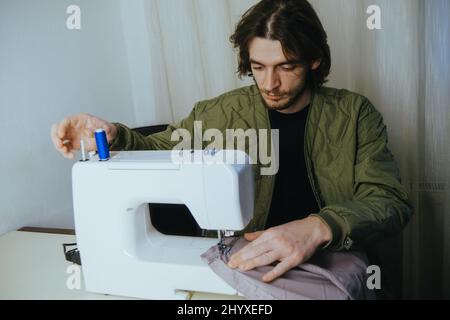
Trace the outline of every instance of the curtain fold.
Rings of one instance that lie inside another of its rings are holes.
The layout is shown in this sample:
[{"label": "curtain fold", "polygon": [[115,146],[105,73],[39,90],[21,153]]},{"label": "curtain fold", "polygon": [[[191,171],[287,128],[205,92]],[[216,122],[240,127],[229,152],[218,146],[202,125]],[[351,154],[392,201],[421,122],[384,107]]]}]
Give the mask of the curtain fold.
[{"label": "curtain fold", "polygon": [[422,41],[424,68],[424,73],[421,77],[423,84],[423,111],[421,115],[424,127],[419,128],[419,134],[423,139],[423,151],[420,164],[422,185],[420,189],[421,201],[418,214],[423,218],[420,254],[423,262],[421,272],[417,277],[421,279],[419,294],[434,298],[438,294],[450,299],[450,265],[449,261],[450,251],[450,198],[449,167],[450,153],[450,121],[450,22],[448,18],[450,14],[450,0],[439,0],[435,1],[424,1],[424,35]]},{"label": "curtain fold", "polygon": [[[415,207],[415,213],[403,235],[403,290],[405,298],[450,298],[450,178],[449,162],[450,158],[450,111],[450,21],[450,0],[444,0],[369,0],[311,0],[312,4],[316,9],[328,33],[332,56],[332,72],[328,85],[352,90],[367,96],[382,113],[388,129],[390,148],[400,167],[403,182],[409,191]],[[170,108],[174,121],[180,120],[189,113],[195,102],[212,97],[240,86],[253,83],[250,79],[240,80],[236,77],[237,59],[228,40],[240,16],[256,1],[228,0],[213,1],[207,0],[148,0],[146,6],[153,64],[158,67],[159,89],[154,92],[163,104],[157,108]],[[378,5],[381,10],[382,30],[369,30],[365,24],[369,16],[366,11],[370,5]]]}]

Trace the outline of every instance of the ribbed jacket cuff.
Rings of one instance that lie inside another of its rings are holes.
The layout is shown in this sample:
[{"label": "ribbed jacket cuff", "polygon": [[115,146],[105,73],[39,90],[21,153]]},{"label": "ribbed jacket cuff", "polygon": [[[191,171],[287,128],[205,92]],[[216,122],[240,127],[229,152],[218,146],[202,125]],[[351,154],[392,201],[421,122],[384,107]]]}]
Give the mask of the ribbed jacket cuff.
[{"label": "ribbed jacket cuff", "polygon": [[330,210],[325,209],[317,214],[313,214],[310,216],[315,216],[321,219],[331,230],[332,238],[329,242],[322,247],[322,249],[327,249],[336,250],[342,247],[343,243],[344,233],[344,226],[342,221],[334,212]]}]

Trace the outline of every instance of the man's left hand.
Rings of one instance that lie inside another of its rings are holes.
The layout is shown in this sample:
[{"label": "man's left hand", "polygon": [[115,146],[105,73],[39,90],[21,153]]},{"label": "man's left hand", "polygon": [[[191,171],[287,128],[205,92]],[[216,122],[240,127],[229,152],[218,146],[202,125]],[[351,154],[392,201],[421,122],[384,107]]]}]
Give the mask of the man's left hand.
[{"label": "man's left hand", "polygon": [[262,280],[265,282],[271,282],[296,266],[310,259],[318,248],[331,240],[331,232],[328,226],[319,218],[314,216],[310,216],[302,220],[298,220],[262,231],[258,232],[245,234],[245,239],[252,242],[238,252],[232,255],[229,261],[228,266],[232,268],[238,268],[242,271],[248,271],[260,266],[269,265],[277,261],[280,261],[272,270],[263,276]]}]

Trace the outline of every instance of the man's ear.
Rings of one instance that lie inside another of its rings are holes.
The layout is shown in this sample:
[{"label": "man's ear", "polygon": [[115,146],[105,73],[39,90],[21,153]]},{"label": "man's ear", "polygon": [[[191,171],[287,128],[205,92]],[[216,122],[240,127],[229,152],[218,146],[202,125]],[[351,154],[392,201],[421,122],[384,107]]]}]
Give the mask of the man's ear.
[{"label": "man's ear", "polygon": [[321,63],[321,59],[317,59],[319,60],[314,61],[311,66],[311,70],[315,70],[320,67]]}]

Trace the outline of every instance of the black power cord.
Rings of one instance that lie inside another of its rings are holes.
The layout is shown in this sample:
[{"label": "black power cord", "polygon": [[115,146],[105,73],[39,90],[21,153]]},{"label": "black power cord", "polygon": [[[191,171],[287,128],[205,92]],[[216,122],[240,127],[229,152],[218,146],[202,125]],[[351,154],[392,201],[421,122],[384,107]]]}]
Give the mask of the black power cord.
[{"label": "black power cord", "polygon": [[[65,255],[66,260],[73,263],[81,266],[81,259],[79,250],[76,248],[77,243],[72,243],[70,244],[63,244],[64,255]],[[75,245],[75,248],[71,249],[68,249],[68,247],[74,247]]]}]

